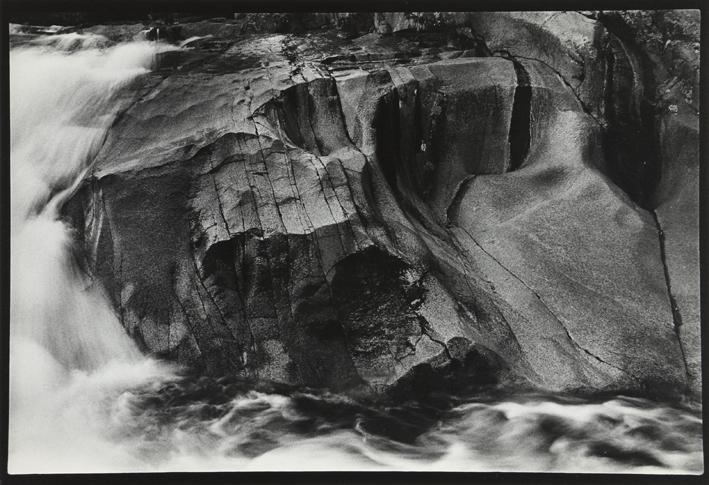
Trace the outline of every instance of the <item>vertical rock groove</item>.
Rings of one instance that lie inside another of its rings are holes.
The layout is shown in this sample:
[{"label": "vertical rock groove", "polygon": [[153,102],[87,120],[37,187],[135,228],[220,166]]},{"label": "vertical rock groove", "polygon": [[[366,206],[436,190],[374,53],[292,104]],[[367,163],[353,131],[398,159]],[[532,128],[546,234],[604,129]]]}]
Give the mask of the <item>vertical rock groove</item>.
[{"label": "vertical rock groove", "polygon": [[615,111],[613,106],[614,90],[614,80],[615,58],[610,45],[610,41],[608,41],[605,46],[605,55],[606,67],[604,91],[603,102],[603,110],[607,126],[614,125],[615,121]]},{"label": "vertical rock groove", "polygon": [[525,160],[529,151],[530,143],[530,124],[531,92],[530,79],[528,74],[520,62],[512,60],[517,78],[517,84],[514,95],[509,135],[510,155],[510,160],[509,171],[513,171],[521,167]]},{"label": "vertical rock groove", "polygon": [[638,204],[649,211],[653,208],[653,195],[661,177],[661,168],[658,156],[659,148],[657,141],[656,112],[653,97],[657,87],[652,70],[652,62],[635,41],[633,32],[617,14],[605,14],[600,16],[599,20],[609,32],[609,39],[605,47],[606,61],[606,79],[604,91],[604,108],[607,125],[604,147],[605,155],[608,162],[609,176]]},{"label": "vertical rock groove", "polygon": [[685,373],[687,370],[687,363],[686,356],[680,333],[680,328],[683,323],[680,311],[672,290],[670,273],[666,259],[665,239],[664,232],[655,210],[651,211],[657,230],[660,249],[660,255],[662,263],[668,296],[673,320],[674,328],[680,350],[682,354],[683,362],[685,369]]}]

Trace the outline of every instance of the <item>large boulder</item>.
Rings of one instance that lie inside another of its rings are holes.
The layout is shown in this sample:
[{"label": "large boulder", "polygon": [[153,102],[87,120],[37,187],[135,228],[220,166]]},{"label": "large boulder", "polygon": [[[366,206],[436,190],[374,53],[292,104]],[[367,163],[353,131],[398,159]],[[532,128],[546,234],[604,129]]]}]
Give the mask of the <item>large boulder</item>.
[{"label": "large boulder", "polygon": [[[682,237],[697,233],[696,152],[681,140],[694,140],[691,118],[665,117],[660,126],[661,177],[642,200],[617,174],[633,173],[638,160],[608,159],[607,132],[626,133],[647,121],[632,111],[618,128],[606,113],[630,113],[608,80],[624,80],[620,64],[637,65],[636,48],[620,51],[624,36],[610,33],[601,22],[582,14],[476,14],[376,14],[373,32],[353,40],[326,30],[338,17],[320,19],[325,27],[303,35],[262,33],[235,38],[229,29],[210,29],[210,38],[160,58],[161,68],[142,78],[123,95],[132,101],[111,130],[82,187],[66,207],[91,270],[104,285],[128,332],[148,351],[216,374],[229,373],[283,382],[378,394],[435,386],[449,379],[469,384],[503,382],[554,390],[621,390],[664,394],[698,388],[698,283],[693,276],[695,246]],[[656,199],[656,211],[642,203]],[[677,327],[678,310],[685,324]]]}]

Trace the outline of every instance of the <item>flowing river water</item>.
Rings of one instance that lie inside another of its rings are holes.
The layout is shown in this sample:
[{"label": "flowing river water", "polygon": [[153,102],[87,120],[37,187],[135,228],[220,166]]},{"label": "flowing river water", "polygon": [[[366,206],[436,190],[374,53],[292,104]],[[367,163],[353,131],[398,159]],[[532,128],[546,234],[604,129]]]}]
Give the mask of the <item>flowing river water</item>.
[{"label": "flowing river water", "polygon": [[136,471],[322,470],[568,471],[582,472],[701,473],[703,469],[701,411],[697,405],[673,405],[624,396],[589,399],[538,394],[511,394],[499,389],[471,396],[434,395],[424,401],[372,405],[341,395],[226,377],[219,379],[192,375],[186,369],[142,355],[123,329],[98,284],[79,270],[74,263],[72,230],[60,218],[59,209],[78,184],[119,111],[118,94],[135,79],[149,71],[158,52],[175,48],[157,43],[133,42],[110,46],[104,37],[71,33],[36,37],[10,52],[11,137],[11,291],[9,473],[66,473]]}]

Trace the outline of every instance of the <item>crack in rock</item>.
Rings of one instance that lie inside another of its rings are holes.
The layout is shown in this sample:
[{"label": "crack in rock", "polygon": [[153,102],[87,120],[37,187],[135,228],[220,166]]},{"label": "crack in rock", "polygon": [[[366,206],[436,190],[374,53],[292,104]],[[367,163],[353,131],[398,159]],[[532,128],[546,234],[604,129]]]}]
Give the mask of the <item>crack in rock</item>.
[{"label": "crack in rock", "polygon": [[682,357],[686,375],[688,382],[690,381],[685,350],[681,338],[680,329],[683,324],[682,316],[674,294],[672,290],[671,279],[667,262],[666,257],[665,235],[658,217],[657,213],[654,209],[651,213],[657,230],[660,250],[660,255],[662,263],[668,298],[672,315],[674,331]]},{"label": "crack in rock", "polygon": [[490,253],[464,228],[461,228],[479,248],[509,274],[518,281],[534,295],[547,311],[559,324],[564,331],[568,339],[572,345],[594,359],[627,375],[637,381],[639,381],[638,378],[628,371],[620,368],[603,360],[582,346],[572,337],[564,324],[561,320],[549,307],[539,294],[534,290],[525,282]]},{"label": "crack in rock", "polygon": [[428,326],[428,322],[425,317],[417,314],[417,318],[421,331],[421,336],[425,335],[430,340],[435,343],[440,345],[443,349],[447,356],[450,361],[454,361],[455,360],[445,342],[443,342],[434,338],[429,332]]},{"label": "crack in rock", "polygon": [[510,148],[509,171],[514,171],[521,167],[525,161],[530,148],[531,128],[531,106],[532,92],[529,74],[521,63],[517,61],[513,57],[512,61],[515,71],[517,79],[517,83],[514,94],[508,140]]}]

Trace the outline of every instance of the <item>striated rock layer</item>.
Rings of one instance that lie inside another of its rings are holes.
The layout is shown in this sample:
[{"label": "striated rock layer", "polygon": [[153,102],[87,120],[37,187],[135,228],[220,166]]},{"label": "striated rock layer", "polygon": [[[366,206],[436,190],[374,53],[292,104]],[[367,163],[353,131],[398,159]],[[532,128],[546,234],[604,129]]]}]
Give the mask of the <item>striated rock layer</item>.
[{"label": "striated rock layer", "polygon": [[372,14],[368,33],[343,14],[322,20],[326,28],[290,33],[248,33],[238,21],[204,22],[173,27],[173,35],[209,35],[159,59],[161,67],[124,93],[131,103],[112,128],[83,185],[65,210],[84,246],[91,272],[103,283],[128,332],[149,352],[217,373],[230,373],[291,383],[373,393],[422,391],[441,386],[505,382],[557,391],[626,390],[654,394],[700,391],[698,240],[698,130],[695,94],[698,51],[692,40],[699,12],[670,12],[657,17],[651,34],[680,36],[661,46],[629,14],[533,13]]}]

